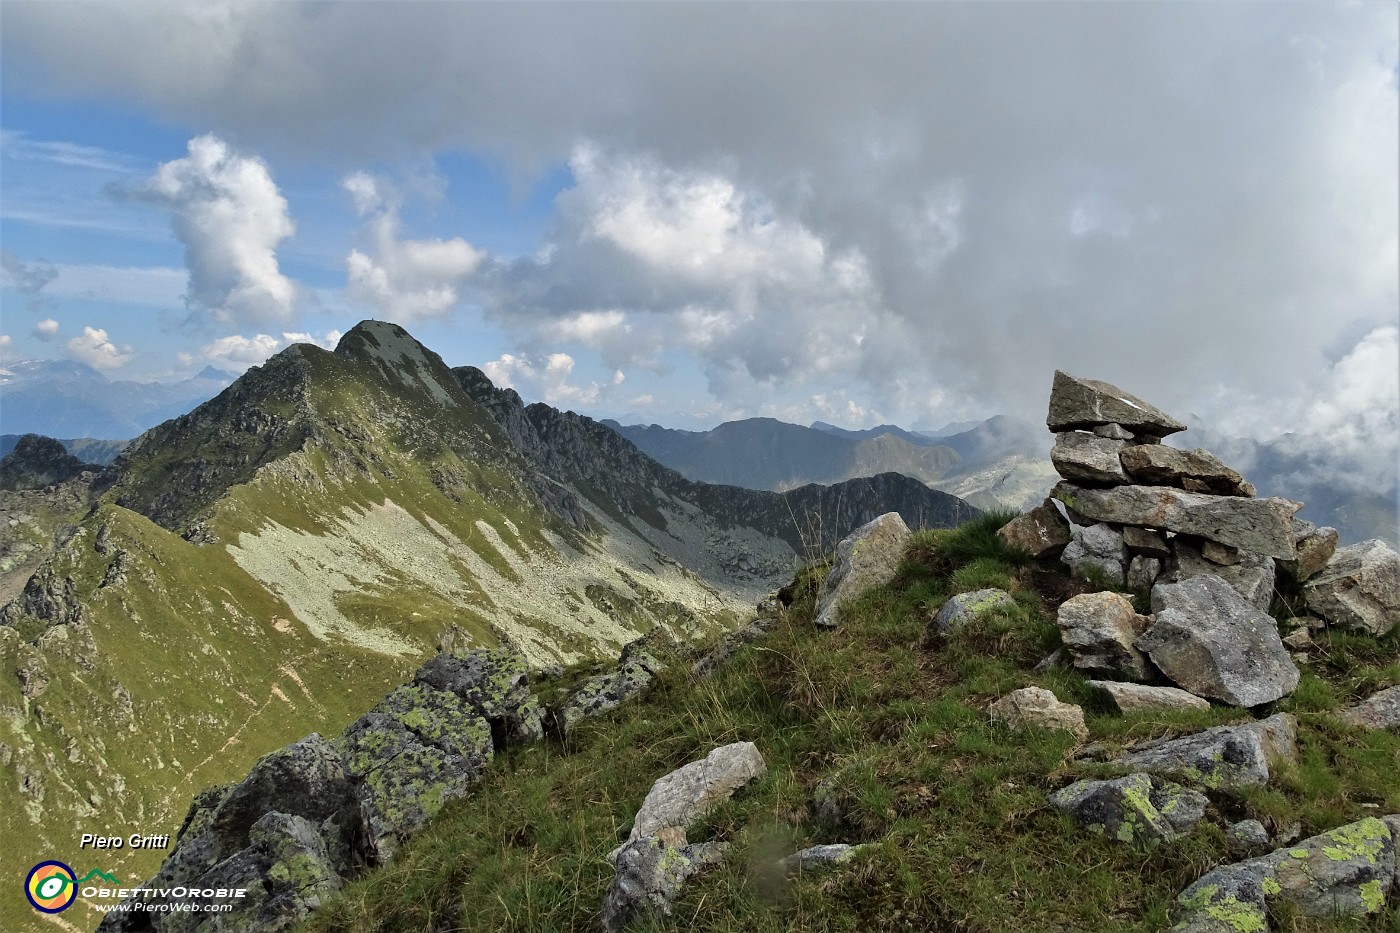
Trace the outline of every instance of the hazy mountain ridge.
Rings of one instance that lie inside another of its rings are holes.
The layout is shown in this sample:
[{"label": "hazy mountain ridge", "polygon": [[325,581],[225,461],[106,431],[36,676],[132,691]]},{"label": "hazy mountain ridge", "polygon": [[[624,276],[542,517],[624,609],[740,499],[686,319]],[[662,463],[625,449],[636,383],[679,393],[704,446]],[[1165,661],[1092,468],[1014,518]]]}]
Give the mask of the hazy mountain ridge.
[{"label": "hazy mountain ridge", "polygon": [[[84,462],[100,466],[110,465],[131,442],[127,440],[106,440],[86,438],[59,438],[58,440],[68,452]],[[10,453],[24,434],[5,434],[0,436],[0,457]]]},{"label": "hazy mountain ridge", "polygon": [[189,411],[192,407],[210,399],[235,380],[235,375],[208,367],[192,377],[171,383],[112,380],[86,364],[65,360],[25,360],[0,368],[0,401],[3,405],[0,427],[7,434],[37,433],[54,437],[134,437],[153,426]]}]

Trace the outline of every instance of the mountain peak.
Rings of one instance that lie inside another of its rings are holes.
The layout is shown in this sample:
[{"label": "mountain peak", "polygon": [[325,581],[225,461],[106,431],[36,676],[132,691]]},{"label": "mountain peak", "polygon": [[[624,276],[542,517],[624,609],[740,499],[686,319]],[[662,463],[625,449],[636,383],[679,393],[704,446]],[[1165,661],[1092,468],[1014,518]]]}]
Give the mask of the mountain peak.
[{"label": "mountain peak", "polygon": [[437,402],[446,405],[458,404],[456,381],[438,354],[426,348],[402,327],[394,323],[375,320],[364,320],[355,325],[341,339],[334,352],[340,358],[372,362],[387,381],[404,385],[416,384],[417,388],[424,390]]}]

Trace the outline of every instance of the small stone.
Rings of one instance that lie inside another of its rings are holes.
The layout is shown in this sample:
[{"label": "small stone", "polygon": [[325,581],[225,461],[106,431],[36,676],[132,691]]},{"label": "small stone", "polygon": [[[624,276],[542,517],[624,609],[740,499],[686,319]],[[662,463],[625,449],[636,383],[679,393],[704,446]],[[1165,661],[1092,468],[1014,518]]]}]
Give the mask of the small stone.
[{"label": "small stone", "polygon": [[1241,852],[1267,845],[1270,841],[1268,832],[1260,821],[1253,819],[1245,819],[1230,825],[1226,830],[1227,842],[1234,851]]},{"label": "small stone", "polygon": [[1207,701],[1190,693],[1176,688],[1144,685],[1112,681],[1090,680],[1089,684],[1108,694],[1120,712],[1127,713],[1145,709],[1179,710],[1184,709],[1209,709],[1211,705]]},{"label": "small stone", "polygon": [[1302,651],[1315,645],[1309,629],[1305,627],[1301,627],[1292,632],[1287,636],[1283,637],[1282,641],[1285,646],[1294,651]]},{"label": "small stone", "polygon": [[1317,527],[1312,523],[1294,516],[1293,533],[1298,556],[1296,560],[1279,562],[1279,566],[1298,582],[1305,582],[1324,569],[1335,553],[1338,540],[1338,530],[1331,527]]},{"label": "small stone", "polygon": [[1088,730],[1085,724],[1082,708],[1076,705],[1061,703],[1051,691],[1037,687],[1029,687],[1016,690],[992,704],[988,710],[993,720],[1005,722],[1013,728],[1032,726],[1048,729],[1068,731],[1079,740],[1087,738]]},{"label": "small stone", "polygon": [[1120,586],[1124,584],[1127,555],[1121,532],[1106,523],[1097,523],[1080,531],[1065,549],[1061,556],[1061,561],[1070,567],[1073,576],[1087,578],[1086,568],[1092,568],[1107,578],[1111,585]]},{"label": "small stone", "polygon": [[1238,564],[1242,558],[1239,549],[1208,540],[1203,540],[1201,547],[1202,556],[1207,560],[1217,565],[1228,566]]},{"label": "small stone", "polygon": [[942,635],[948,634],[980,616],[996,610],[1013,608],[1015,604],[1014,599],[1004,590],[996,588],[987,588],[952,596],[944,603],[933,620],[932,627],[935,632]]},{"label": "small stone", "polygon": [[839,843],[814,846],[801,850],[778,861],[777,866],[780,873],[787,875],[803,873],[832,868],[848,862],[856,856],[865,846]]}]

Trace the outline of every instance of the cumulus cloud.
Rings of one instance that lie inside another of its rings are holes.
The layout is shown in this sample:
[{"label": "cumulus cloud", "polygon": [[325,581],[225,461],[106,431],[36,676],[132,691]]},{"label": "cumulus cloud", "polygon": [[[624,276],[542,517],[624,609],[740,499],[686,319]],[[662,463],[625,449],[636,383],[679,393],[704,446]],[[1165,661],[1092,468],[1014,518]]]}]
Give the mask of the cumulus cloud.
[{"label": "cumulus cloud", "polygon": [[60,329],[59,323],[53,319],[46,319],[37,323],[33,329],[32,335],[38,339],[45,341],[51,340],[58,336]]},{"label": "cumulus cloud", "polygon": [[[252,366],[259,365],[277,352],[294,343],[311,343],[331,350],[339,341],[342,333],[332,329],[320,337],[305,332],[285,332],[278,336],[261,333],[252,336],[230,335],[216,339],[202,346],[197,357],[218,368],[240,372]],[[195,358],[189,356],[184,365],[191,365]]]},{"label": "cumulus cloud", "polygon": [[342,184],[352,199],[359,214],[367,217],[363,232],[367,251],[353,249],[346,259],[348,296],[375,309],[381,316],[400,323],[444,315],[459,305],[464,285],[487,257],[462,238],[408,240],[400,237],[399,198],[389,185],[363,171],[346,176]]},{"label": "cumulus cloud", "polygon": [[[576,361],[567,353],[555,352],[536,359],[507,353],[482,365],[482,371],[499,387],[510,388],[558,407],[596,404],[606,390],[595,381],[583,386],[568,383]],[[611,386],[620,385],[625,377],[620,370],[613,374]]]},{"label": "cumulus cloud", "polygon": [[68,353],[71,357],[96,369],[103,370],[117,369],[127,364],[135,356],[135,351],[129,346],[119,347],[110,340],[106,330],[85,325],[82,335],[70,339],[67,344]]},{"label": "cumulus cloud", "polygon": [[164,206],[171,211],[173,231],[184,246],[189,279],[185,303],[196,316],[224,324],[280,322],[292,318],[297,302],[297,286],[281,273],[276,255],[277,246],[296,231],[287,204],[262,160],[239,154],[214,135],[207,134],[189,140],[187,156],[161,164],[154,175],[138,189],[117,189],[119,194],[144,199]]}]

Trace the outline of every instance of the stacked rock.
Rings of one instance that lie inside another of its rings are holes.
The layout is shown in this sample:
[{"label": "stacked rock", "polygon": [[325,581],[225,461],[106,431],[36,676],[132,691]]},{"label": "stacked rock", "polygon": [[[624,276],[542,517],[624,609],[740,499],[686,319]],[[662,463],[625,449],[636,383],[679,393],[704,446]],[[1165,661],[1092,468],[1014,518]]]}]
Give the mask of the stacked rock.
[{"label": "stacked rock", "polygon": [[[1205,450],[1183,451],[1160,442],[1186,426],[1148,403],[1110,384],[1055,372],[1046,424],[1056,436],[1051,461],[1062,478],[1043,505],[1009,523],[1000,532],[1003,540],[1040,558],[1059,557],[1077,577],[1098,577],[1114,588],[1151,592],[1154,616],[1134,617],[1126,597],[1113,615],[1086,605],[1093,619],[1083,623],[1069,600],[1061,610],[1066,646],[1079,668],[1127,680],[1144,681],[1143,654],[1170,680],[1200,697],[1250,707],[1288,693],[1298,675],[1267,611],[1283,574],[1302,584],[1312,627],[1333,624],[1381,636],[1400,623],[1400,555],[1378,540],[1338,550],[1336,529],[1319,528],[1293,515],[1302,505],[1284,498],[1260,498],[1245,478]],[[1121,645],[1122,663],[1104,664],[1104,644]]]}]

